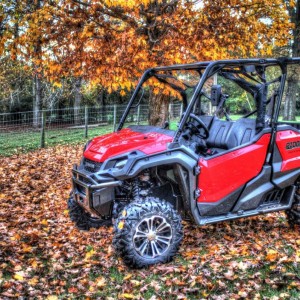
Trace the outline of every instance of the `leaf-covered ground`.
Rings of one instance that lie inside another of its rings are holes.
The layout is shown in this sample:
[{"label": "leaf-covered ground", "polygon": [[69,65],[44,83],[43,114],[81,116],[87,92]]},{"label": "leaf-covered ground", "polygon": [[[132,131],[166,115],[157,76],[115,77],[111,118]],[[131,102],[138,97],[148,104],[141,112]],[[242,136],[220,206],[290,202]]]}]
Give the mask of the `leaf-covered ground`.
[{"label": "leaf-covered ground", "polygon": [[284,214],[275,214],[202,227],[185,224],[185,236],[180,252],[171,263],[140,270],[130,270],[115,256],[111,245],[112,239],[112,228],[107,228],[85,232],[78,231],[69,220],[66,202],[71,186],[70,181],[70,171],[73,163],[78,162],[82,152],[82,147],[60,146],[25,154],[0,159],[0,299],[16,298],[25,299],[153,299],[254,299],[300,299],[300,234],[299,227],[292,229],[288,227]]}]

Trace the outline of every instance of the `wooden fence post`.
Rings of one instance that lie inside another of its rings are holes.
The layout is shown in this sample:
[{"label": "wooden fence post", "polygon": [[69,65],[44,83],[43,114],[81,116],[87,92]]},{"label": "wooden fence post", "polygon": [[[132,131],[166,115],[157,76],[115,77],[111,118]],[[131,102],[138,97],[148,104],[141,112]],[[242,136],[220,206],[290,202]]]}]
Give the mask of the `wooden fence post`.
[{"label": "wooden fence post", "polygon": [[116,129],[116,125],[117,113],[117,106],[118,105],[114,104],[114,108],[113,121],[113,129],[114,133]]},{"label": "wooden fence post", "polygon": [[84,137],[87,138],[88,138],[88,106],[85,106],[85,130]]},{"label": "wooden fence post", "polygon": [[180,108],[180,116],[178,117],[181,117],[183,113],[183,103],[181,103]]},{"label": "wooden fence post", "polygon": [[42,115],[40,116],[42,116],[41,129],[41,133],[40,148],[45,148],[45,132],[46,116],[46,111],[42,111]]},{"label": "wooden fence post", "polygon": [[141,105],[138,106],[137,115],[137,125],[139,125],[140,121],[140,109]]},{"label": "wooden fence post", "polygon": [[168,117],[168,121],[170,124],[172,117],[173,119],[172,105],[173,104],[169,103],[169,109],[168,107],[169,112]]}]

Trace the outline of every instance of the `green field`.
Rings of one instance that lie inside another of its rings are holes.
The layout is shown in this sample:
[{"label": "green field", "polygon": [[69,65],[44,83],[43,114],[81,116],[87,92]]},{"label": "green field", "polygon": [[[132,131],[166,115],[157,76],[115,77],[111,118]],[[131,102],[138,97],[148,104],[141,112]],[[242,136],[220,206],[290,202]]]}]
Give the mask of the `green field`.
[{"label": "green field", "polygon": [[[0,156],[9,156],[18,153],[26,152],[38,149],[40,146],[41,136],[41,132],[16,132],[12,133],[0,133]],[[62,129],[50,130],[45,132],[45,147],[53,146],[60,144],[76,144],[83,143],[87,140],[96,136],[101,135],[105,133],[112,132],[112,125],[90,128],[89,127],[88,134],[88,138],[84,138],[84,129]]]}]

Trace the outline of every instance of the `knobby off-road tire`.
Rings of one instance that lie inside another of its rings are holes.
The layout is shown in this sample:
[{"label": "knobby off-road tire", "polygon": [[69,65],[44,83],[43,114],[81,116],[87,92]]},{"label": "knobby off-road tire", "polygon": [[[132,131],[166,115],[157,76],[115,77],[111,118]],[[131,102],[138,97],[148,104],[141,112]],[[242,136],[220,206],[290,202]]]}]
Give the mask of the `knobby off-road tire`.
[{"label": "knobby off-road tire", "polygon": [[105,220],[93,217],[80,206],[73,198],[73,196],[70,196],[68,200],[68,204],[69,214],[70,218],[80,230],[85,230],[87,231],[92,228],[99,228],[102,226],[108,226],[112,224],[111,220]]},{"label": "knobby off-road tire", "polygon": [[295,225],[300,225],[300,200],[299,189],[297,190],[295,194],[295,200],[294,204],[293,204],[291,209],[286,211],[287,218],[288,222],[292,228]]},{"label": "knobby off-road tire", "polygon": [[180,216],[170,203],[153,197],[149,197],[143,200],[134,201],[127,205],[119,215],[114,225],[114,230],[113,245],[116,253],[120,255],[127,266],[134,268],[140,268],[159,263],[165,263],[170,261],[177,252],[183,237],[183,232],[182,221]]}]

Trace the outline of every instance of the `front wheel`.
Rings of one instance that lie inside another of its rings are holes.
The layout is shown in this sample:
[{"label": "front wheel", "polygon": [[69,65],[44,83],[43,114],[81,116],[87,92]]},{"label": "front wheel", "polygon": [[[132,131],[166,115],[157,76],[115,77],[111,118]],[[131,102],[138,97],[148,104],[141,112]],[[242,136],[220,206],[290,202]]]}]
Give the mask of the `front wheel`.
[{"label": "front wheel", "polygon": [[140,268],[159,263],[165,263],[170,261],[177,252],[183,237],[183,230],[180,216],[170,203],[152,197],[142,200],[134,201],[125,207],[115,222],[114,231],[113,245],[116,251],[123,259],[126,265],[135,268]]},{"label": "front wheel", "polygon": [[84,210],[73,198],[73,196],[70,196],[68,200],[68,206],[69,214],[70,218],[80,230],[89,230],[92,228],[99,228],[102,226],[108,226],[112,223],[110,219],[105,220],[100,218],[94,217],[89,213]]}]

